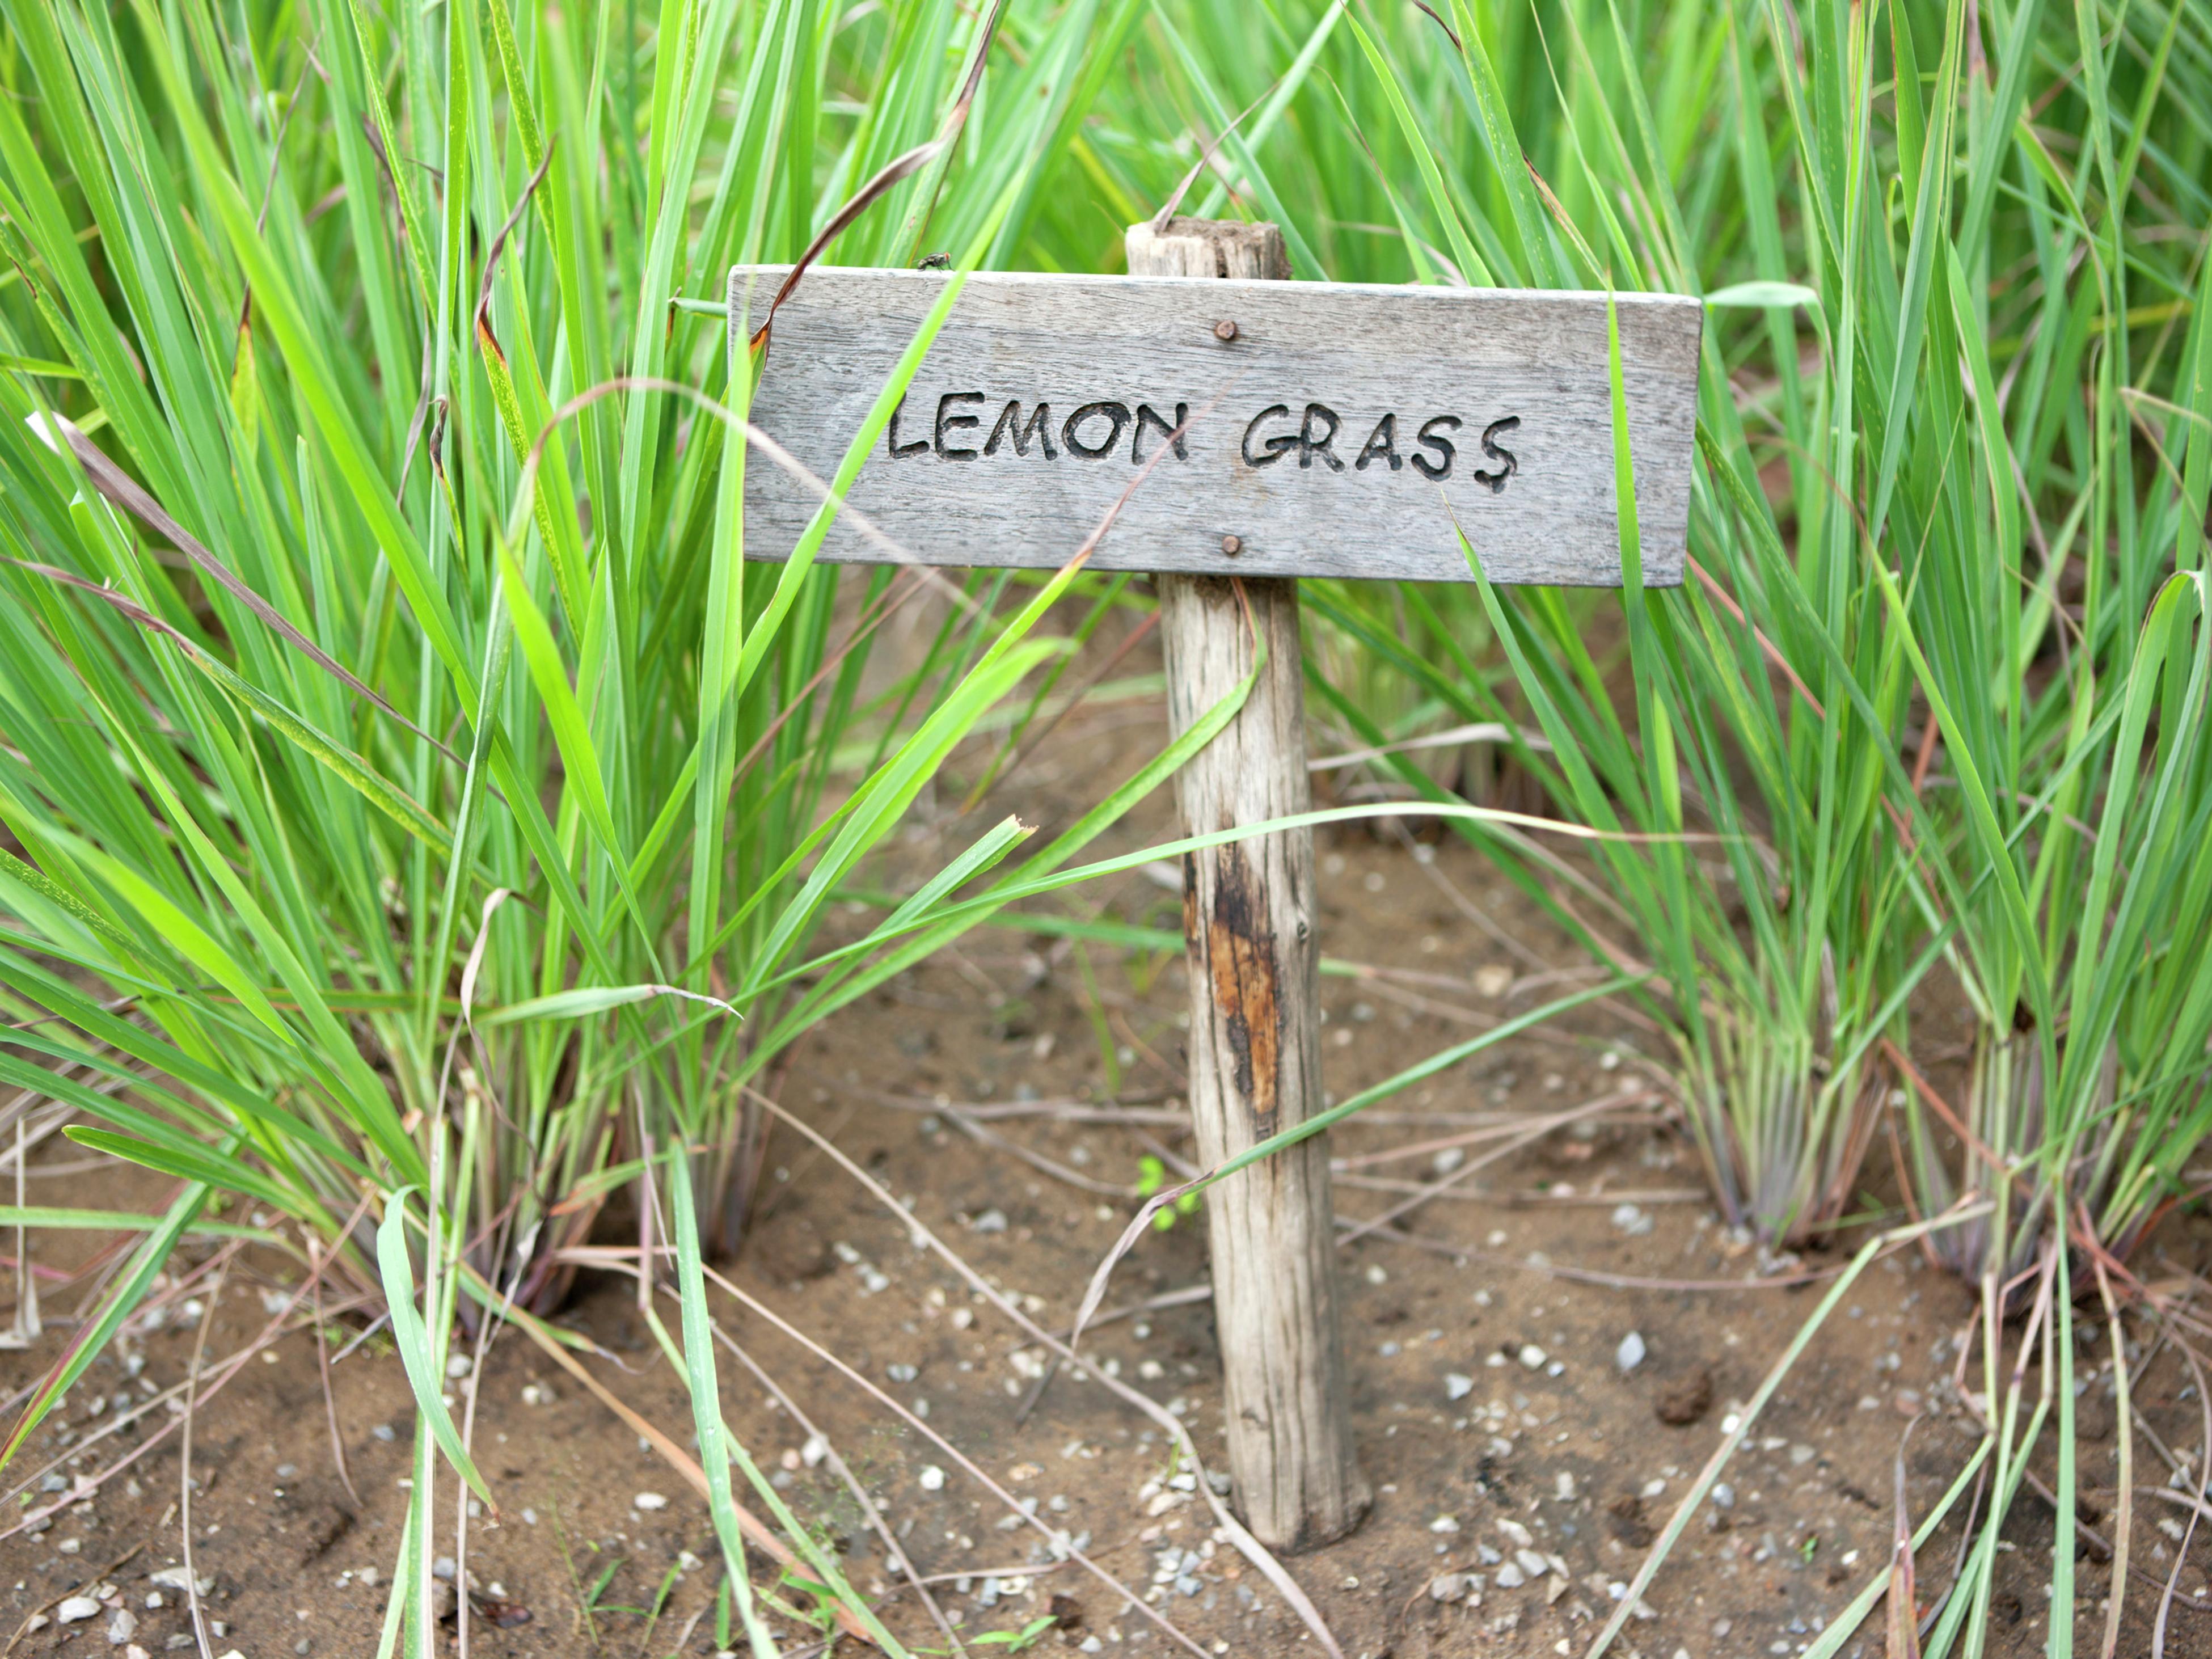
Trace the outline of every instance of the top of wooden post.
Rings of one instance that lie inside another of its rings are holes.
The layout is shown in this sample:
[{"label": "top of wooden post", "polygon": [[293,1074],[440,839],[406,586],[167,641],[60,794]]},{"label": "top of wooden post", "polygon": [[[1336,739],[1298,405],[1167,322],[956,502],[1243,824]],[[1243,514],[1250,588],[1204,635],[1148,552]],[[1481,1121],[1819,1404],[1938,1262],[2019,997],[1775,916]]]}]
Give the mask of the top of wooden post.
[{"label": "top of wooden post", "polygon": [[1176,215],[1162,226],[1153,221],[1130,227],[1125,239],[1128,266],[1133,274],[1222,279],[1288,280],[1292,275],[1283,239],[1278,225],[1198,219]]}]

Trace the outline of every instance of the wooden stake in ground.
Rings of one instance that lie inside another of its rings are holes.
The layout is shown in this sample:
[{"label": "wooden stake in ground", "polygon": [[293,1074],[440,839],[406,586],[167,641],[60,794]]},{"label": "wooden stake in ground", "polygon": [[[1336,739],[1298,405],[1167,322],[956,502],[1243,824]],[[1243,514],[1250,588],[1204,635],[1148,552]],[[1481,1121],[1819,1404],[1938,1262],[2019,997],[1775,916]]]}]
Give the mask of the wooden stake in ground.
[{"label": "wooden stake in ground", "polygon": [[[735,267],[728,286],[732,350],[742,353],[773,305],[775,320],[751,416],[780,447],[757,446],[744,480],[747,556],[1057,569],[1082,545],[1091,569],[1158,573],[1171,722],[1179,733],[1243,683],[1264,647],[1264,669],[1237,717],[1177,775],[1177,798],[1189,829],[1211,833],[1307,808],[1297,577],[1468,581],[1472,556],[1490,581],[1617,585],[1622,579],[1614,399],[1626,398],[1642,579],[1679,584],[1685,564],[1702,308],[1692,297],[1290,283],[1275,227],[1174,219],[1127,232],[1128,276],[815,268],[795,285],[787,267]],[[1327,1143],[1316,1138],[1214,1187],[1206,1199],[1236,1497],[1254,1534],[1279,1551],[1317,1547],[1352,1530],[1370,1502],[1353,1455],[1341,1357]],[[1203,1161],[1215,1165],[1321,1108],[1312,839],[1302,833],[1247,839],[1191,859],[1185,872],[1185,930],[1192,980],[1191,1103]],[[927,348],[890,410],[881,398],[919,337]],[[822,518],[822,479],[850,482],[842,516]]]},{"label": "wooden stake in ground", "polygon": [[[1206,1194],[1214,1308],[1224,1382],[1227,1443],[1237,1504],[1254,1533],[1270,1547],[1291,1552],[1329,1543],[1356,1528],[1372,1500],[1354,1455],[1340,1336],[1328,1138],[1320,1134],[1214,1187]],[[1322,1109],[1314,848],[1310,830],[1237,841],[1184,859],[1183,920],[1190,981],[1189,1096],[1201,1163],[1210,1168]],[[1239,714],[1176,775],[1176,796],[1186,830],[1195,835],[1300,812],[1311,805],[1304,724],[1298,598],[1296,578],[1164,574],[1158,578],[1170,726],[1179,735],[1246,678],[1264,641],[1265,666]],[[1287,278],[1283,242],[1276,226],[1182,219],[1130,228],[1126,244],[1131,275]],[[1224,314],[1215,332],[1233,341],[1235,317]]]}]

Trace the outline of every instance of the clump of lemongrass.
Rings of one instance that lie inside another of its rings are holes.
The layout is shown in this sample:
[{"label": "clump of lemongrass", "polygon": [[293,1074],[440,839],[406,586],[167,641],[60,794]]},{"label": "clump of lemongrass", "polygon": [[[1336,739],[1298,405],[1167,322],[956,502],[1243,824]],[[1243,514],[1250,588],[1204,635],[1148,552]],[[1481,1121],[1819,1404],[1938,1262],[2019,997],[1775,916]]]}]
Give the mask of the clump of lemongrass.
[{"label": "clump of lemongrass", "polygon": [[[456,1323],[524,1322],[556,1298],[598,1206],[672,1150],[694,1168],[699,1247],[730,1242],[760,1141],[745,1089],[819,1018],[947,936],[950,898],[1022,844],[1024,825],[992,827],[875,935],[810,957],[827,896],[907,811],[964,732],[1065,647],[1039,626],[1079,574],[969,596],[955,652],[879,714],[858,701],[872,627],[922,585],[889,570],[843,578],[798,549],[749,542],[740,518],[750,357],[671,309],[739,261],[793,257],[844,198],[927,140],[942,141],[846,234],[848,257],[909,263],[923,239],[945,238],[959,273],[1064,244],[1060,199],[1036,189],[1129,23],[1075,7],[1012,25],[1000,99],[971,97],[1000,16],[923,3],[854,27],[826,8],[682,3],[643,23],[502,4],[234,12],[193,0],[161,13],[41,4],[12,15],[0,139],[0,555],[1,978],[13,1017],[4,1079],[72,1109],[77,1139],[176,1177],[179,1192],[0,1449],[4,1462],[118,1328],[217,1189],[298,1221],[384,1291],[424,1421],[395,1619],[423,1650],[438,1461],[477,1485],[441,1380]],[[1159,780],[1171,751],[1053,843],[1057,861]],[[853,445],[864,454],[928,342],[925,331]],[[875,757],[835,771],[853,736]]]},{"label": "clump of lemongrass", "polygon": [[[1827,414],[1855,372],[1860,312],[1848,285],[1787,283],[1785,219],[1767,143],[1693,143],[1717,119],[1764,135],[1790,107],[1749,21],[1702,56],[1680,9],[1654,22],[1650,41],[1547,6],[1498,17],[1462,4],[1372,15],[1318,7],[1277,50],[1289,104],[1235,54],[1241,28],[1206,6],[1165,9],[1160,82],[1206,122],[1223,123],[1256,95],[1273,127],[1222,138],[1223,172],[1292,226],[1293,260],[1339,277],[1486,285],[1649,287],[1707,294],[1712,304],[1699,410],[1703,455],[1691,519],[1692,583],[1679,592],[1613,599],[1549,592],[1313,594],[1320,700],[1367,746],[1386,749],[1421,731],[1478,730],[1567,817],[1661,838],[1601,843],[1583,862],[1491,824],[1458,825],[1604,965],[1652,969],[1633,1000],[1674,1050],[1682,1106],[1728,1218],[1774,1244],[1806,1237],[1852,1210],[1881,1091],[1869,1060],[1919,968],[1898,945],[1911,878],[1899,867],[1898,741],[1909,680],[1863,575],[1850,507],[1821,481],[1854,471],[1857,431]],[[1371,762],[1401,790],[1437,799],[1452,781],[1404,748]],[[1641,79],[1648,46],[1667,65],[1657,109]],[[1333,165],[1274,165],[1297,144]],[[1780,501],[1758,484],[1764,467],[1789,478]],[[1764,377],[1755,399],[1734,395],[1735,375]],[[1857,241],[1814,258],[1855,260]]]},{"label": "clump of lemongrass", "polygon": [[[1666,850],[1598,849],[1599,897],[1480,830],[1613,962],[1641,958],[1660,971],[1647,1006],[1678,1036],[1689,1111],[1725,1206],[1781,1236],[1857,1208],[1856,1171],[1870,1144],[1895,1147],[1906,1202],[1945,1221],[1926,1240],[1980,1284],[1991,1501],[1976,1516],[1963,1576],[1926,1636],[1929,1654],[1982,1650],[2005,1516],[2034,1455],[2053,1456],[2061,1535],[2075,1520],[2074,1306],[2180,1200],[2207,1127],[2207,928],[2204,575],[2212,448],[2212,269],[2203,258],[2207,37],[2190,7],[2140,6],[2095,19],[2043,7],[1778,6],[1487,9],[1455,2],[1415,13],[1307,11],[1268,54],[1205,6],[1170,8],[1159,81],[1217,131],[1304,46],[1316,63],[1268,142],[1221,141],[1231,180],[1306,233],[1294,246],[1333,276],[1661,287],[1712,300],[1689,590],[1639,603],[1595,647],[1548,597],[1498,593],[1491,612],[1515,678],[1452,659],[1449,629],[1369,644],[1425,695],[1457,687],[1456,718],[1540,724],[1552,749],[1522,759],[1571,812],[1644,829],[1711,828],[1736,838],[1721,871]],[[1946,1099],[1912,992],[1940,971],[1974,1010],[1966,1097]],[[2072,1551],[2054,1554],[2053,1606],[2071,1606]],[[1855,1639],[1854,1617],[1815,1644],[1824,1656]],[[1297,164],[1332,148],[1348,166]]]}]

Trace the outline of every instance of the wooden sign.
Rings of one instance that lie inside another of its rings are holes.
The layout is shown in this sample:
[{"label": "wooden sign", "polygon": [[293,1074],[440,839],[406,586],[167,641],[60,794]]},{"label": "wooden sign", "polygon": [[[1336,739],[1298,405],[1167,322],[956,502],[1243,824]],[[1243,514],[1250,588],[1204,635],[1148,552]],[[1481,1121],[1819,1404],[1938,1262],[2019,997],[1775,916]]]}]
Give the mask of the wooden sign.
[{"label": "wooden sign", "polygon": [[[1461,534],[1498,582],[1620,585],[1606,296],[1292,283],[1276,226],[1161,217],[1127,232],[1127,278],[985,274],[969,278],[848,498],[906,556],[927,564],[1059,568],[1122,501],[1093,567],[1156,572],[1170,727],[1181,734],[1231,694],[1244,702],[1175,778],[1179,813],[1190,834],[1279,822],[1309,809],[1297,576],[1470,580]],[[1357,1527],[1372,1499],[1355,1454],[1342,1350],[1328,1149],[1316,1135],[1212,1188],[1206,1207],[1234,1501],[1262,1543],[1291,1552],[1326,1543]],[[1310,829],[1256,833],[1185,856],[1183,922],[1190,1000],[1185,1074],[1199,1158],[1213,1168],[1323,1109],[1315,858]],[[949,278],[939,271],[811,269],[778,311],[752,419],[820,479],[831,477]],[[1694,299],[1629,294],[1616,302],[1644,580],[1677,585],[1684,568],[1702,311]],[[814,517],[820,495],[770,461],[746,468],[747,550],[781,558]],[[755,326],[788,268],[737,268],[730,277],[731,328]],[[886,562],[894,553],[841,515],[820,556]]]},{"label": "wooden sign", "polygon": [[[1469,580],[1458,532],[1498,582],[1620,585],[1605,295],[1144,276],[1115,277],[988,273],[971,276],[849,496],[850,503],[921,562],[1055,568],[1078,549],[1149,460],[1158,458],[1091,560],[1097,569]],[[829,477],[949,276],[941,271],[812,268],[779,310],[753,419],[820,477]],[[1702,311],[1690,297],[1616,295],[1645,582],[1677,585],[1683,571]],[[747,549],[776,558],[795,544],[819,498],[780,468],[757,459],[747,471]],[[757,325],[787,267],[738,267],[730,276],[732,326]],[[890,556],[850,524],[832,526],[822,558],[880,563]]]}]

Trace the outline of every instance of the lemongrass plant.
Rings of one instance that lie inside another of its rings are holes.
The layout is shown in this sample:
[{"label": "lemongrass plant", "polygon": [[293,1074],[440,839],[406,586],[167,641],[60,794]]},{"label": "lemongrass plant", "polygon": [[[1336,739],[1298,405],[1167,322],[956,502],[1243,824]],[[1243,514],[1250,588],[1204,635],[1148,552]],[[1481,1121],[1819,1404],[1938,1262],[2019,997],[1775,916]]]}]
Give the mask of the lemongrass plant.
[{"label": "lemongrass plant", "polygon": [[[1667,287],[1713,301],[1690,589],[1616,615],[1579,595],[1498,596],[1495,618],[1441,591],[1315,592],[1316,690],[1339,719],[1376,744],[1472,722],[1527,731],[1547,703],[1562,728],[1516,757],[1571,810],[1656,829],[1674,821],[1654,741],[1674,746],[1687,822],[1742,836],[1747,862],[1603,848],[1597,892],[1486,825],[1464,826],[1613,961],[1636,954],[1704,991],[1659,1010],[1681,1042],[1688,1103],[1729,1213],[1776,1235],[1838,1215],[1879,1123],[1875,1042],[1910,1052],[1910,992],[1940,954],[1980,1012],[1964,1185],[1987,1187],[1988,1133],[2042,1111],[2044,1065],[2010,1030],[2031,1027],[1990,857],[1971,829],[1916,660],[1930,660],[1985,756],[2002,836],[2035,890],[2046,971],[2072,972],[2087,857],[2042,836],[2050,814],[2102,802],[2118,705],[2160,571],[2191,568],[2203,490],[2201,307],[2206,125],[2197,112],[2207,31],[2185,6],[2131,9],[2077,91],[2056,82],[2081,51],[2074,21],[2035,9],[1790,12],[1751,0],[1699,25],[1695,9],[1451,6],[1373,15],[1319,3],[1286,14],[1163,7],[1158,79],[1217,138],[1212,198],[1233,187],[1292,221],[1304,257],[1337,277]],[[2172,970],[2202,923],[2193,884],[2125,909],[2135,951],[2103,953],[2136,1036],[2077,1074],[2109,1121],[2082,1172],[2139,1224],[2179,1190],[2172,1178],[2204,1127],[2198,977]],[[2192,824],[2197,763],[2177,708],[2149,725],[2172,788],[2136,790],[2122,809]],[[1905,1159],[1931,1212],[1958,1190],[1916,1089]],[[2115,547],[2117,568],[2062,599],[2070,545]],[[1403,788],[1437,793],[1437,769],[1390,757]],[[1875,574],[1871,547],[1897,574],[1908,629]],[[2122,478],[2130,428],[2158,459]],[[2165,848],[2171,828],[2112,828]],[[2097,217],[2134,190],[2144,210]],[[2143,878],[2179,881],[2172,854]],[[2095,392],[2093,421],[2067,392]]]},{"label": "lemongrass plant", "polygon": [[[1934,239],[1922,272],[1928,358],[1960,372],[1930,376],[1902,439],[1889,511],[1899,554],[1877,571],[1929,709],[1921,765],[1945,826],[1959,902],[1932,916],[1973,1014],[1971,1057],[1956,1099],[1916,1076],[1912,1170],[1926,1205],[1940,1208],[1963,1186],[1998,1196],[1996,1214],[1940,1247],[1969,1276],[2014,1277],[2054,1229],[2124,1260],[2157,1215],[2186,1193],[2184,1168],[2212,1124],[2212,987],[2199,969],[2212,927],[2212,872],[2197,854],[2212,823],[2212,741],[2206,725],[2205,499],[2212,469],[2212,327],[2206,319],[2207,128],[2202,115],[2212,28],[2179,7],[2124,16],[2109,41],[2021,14],[1990,100],[1970,96],[1956,125],[1930,124],[1930,155],[1967,179],[1966,209]],[[2045,106],[2035,149],[2019,146],[2007,100]],[[2062,58],[2077,72],[2069,87],[2042,84]],[[1939,1149],[1951,1139],[1964,1147],[1955,1178]],[[1992,205],[2007,189],[2025,210],[2000,215]]]},{"label": "lemongrass plant", "polygon": [[[1873,1139],[1883,1086],[1869,1062],[1923,963],[1911,958],[1898,749],[1910,678],[1863,570],[1846,480],[1857,473],[1867,426],[1853,403],[1869,307],[1894,303],[1858,279],[1867,226],[1818,216],[1808,186],[1772,154],[1792,111],[1759,8],[1740,5],[1699,27],[1690,8],[1497,7],[1459,0],[1425,9],[1305,7],[1287,17],[1190,4],[1160,9],[1160,83],[1219,137],[1221,179],[1291,225],[1292,260],[1334,276],[1488,286],[1656,288],[1710,298],[1688,586],[1620,600],[1550,591],[1449,594],[1408,586],[1389,599],[1316,591],[1316,692],[1339,720],[1376,748],[1428,729],[1480,729],[1571,818],[1656,837],[1601,844],[1584,863],[1496,824],[1457,825],[1606,966],[1653,969],[1637,1000],[1669,1042],[1683,1109],[1727,1217],[1773,1245],[1805,1237],[1858,1206],[1857,1170]],[[1373,763],[1405,789],[1437,799],[1445,783],[1413,750]],[[1396,725],[1375,720],[1374,678],[1397,680]],[[1831,249],[1823,229],[1839,223],[1853,240]],[[1345,675],[1344,637],[1364,653]]]},{"label": "lemongrass plant", "polygon": [[701,1263],[740,1219],[753,1134],[746,1091],[813,1024],[1052,873],[1234,714],[1232,697],[979,897],[971,890],[1030,835],[1012,818],[990,829],[865,936],[813,951],[822,910],[987,714],[1122,601],[1126,583],[1097,580],[1071,638],[1038,630],[1079,571],[956,582],[939,647],[869,711],[858,703],[869,632],[924,579],[885,572],[842,584],[812,562],[830,506],[794,547],[756,545],[742,519],[753,318],[708,325],[730,264],[796,256],[821,224],[843,223],[840,258],[903,264],[946,241],[956,276],[852,442],[833,489],[867,455],[968,272],[985,263],[1092,264],[1092,204],[1047,184],[1098,167],[1080,122],[1139,11],[1131,1],[985,11],[928,0],[841,15],[800,0],[672,0],[656,26],[473,0],[426,9],[128,8],[17,0],[0,57],[0,233],[12,270],[0,287],[0,979],[12,1024],[0,1074],[78,1113],[75,1139],[176,1179],[176,1196],[0,1447],[3,1466],[112,1335],[211,1198],[244,1196],[260,1237],[296,1223],[309,1264],[381,1291],[423,1423],[385,1646],[425,1651],[442,1470],[488,1499],[444,1389],[457,1321],[478,1345],[510,1321],[560,1358],[564,1340],[543,1322],[600,1203],[625,1183],[638,1192],[640,1275],[672,1252],[703,1482],[749,1641],[769,1645],[749,1595],[734,1463],[844,1626],[901,1650],[720,1423]]},{"label": "lemongrass plant", "polygon": [[[674,1228],[688,1263],[733,1241],[761,1146],[744,1091],[818,1019],[988,912],[945,907],[1024,841],[1027,825],[992,826],[872,934],[817,957],[810,944],[831,890],[899,824],[965,732],[1068,646],[1039,624],[1080,574],[967,585],[948,579],[954,643],[872,714],[858,702],[872,630],[926,586],[918,571],[839,574],[811,561],[830,508],[795,547],[759,545],[742,522],[748,331],[700,322],[675,301],[718,296],[732,263],[793,258],[848,198],[869,200],[835,250],[854,262],[908,263],[941,238],[957,276],[853,445],[841,482],[868,451],[969,270],[1067,258],[1064,204],[1041,190],[1135,14],[1127,0],[981,15],[946,0],[914,0],[854,18],[793,0],[677,0],[635,31],[617,13],[464,0],[434,8],[106,6],[9,0],[0,57],[0,988],[10,1024],[0,1079],[75,1108],[78,1140],[178,1179],[175,1200],[0,1449],[3,1464],[119,1324],[211,1194],[297,1223],[364,1285],[382,1287],[427,1424],[395,1621],[427,1591],[435,1457],[475,1475],[439,1395],[451,1325],[548,1308],[599,1204],[641,1171],[665,1170],[681,1203],[637,1207]],[[1023,867],[1054,866],[1152,786],[1218,721],[1157,759]],[[786,1534],[860,1629],[872,1620],[787,1514]],[[707,1471],[736,1587],[744,1585],[725,1458]],[[708,1345],[686,1342],[705,1444],[716,1402]],[[866,767],[832,770],[852,738],[873,750]]]},{"label": "lemongrass plant", "polygon": [[[2193,1165],[2208,1127],[2208,904],[2206,507],[2212,469],[2212,264],[2207,258],[2209,27],[2189,4],[1980,4],[1488,5],[1457,0],[1402,13],[1322,6],[1245,16],[1243,58],[1212,8],[1173,6],[1158,76],[1219,131],[1256,95],[1275,137],[1221,140],[1226,176],[1269,211],[1301,218],[1307,255],[1331,274],[1435,282],[1651,284],[1709,295],[1711,314],[1687,591],[1626,597],[1619,626],[1593,629],[1553,596],[1486,592],[1509,679],[1459,627],[1364,628],[1367,647],[1462,719],[1537,718],[1552,748],[1521,757],[1571,814],[1650,830],[1707,827],[1730,836],[1724,871],[1670,845],[1596,851],[1600,896],[1542,884],[1608,960],[1639,951],[1671,985],[1650,1006],[1678,1034],[1686,1103],[1730,1212],[1778,1233],[1836,1213],[1872,1137],[1891,1138],[1917,1236],[1978,1282],[1979,1464],[1990,1482],[1956,1582],[1923,1621],[1908,1598],[1888,1611],[1893,1649],[1984,1652],[2007,1513],[2040,1463],[2067,1536],[2075,1519],[2076,1297],[2099,1294],[2121,1379],[2124,1260],[2168,1206],[2203,1194]],[[1931,972],[1956,982],[1975,1012],[1965,1100],[1910,1015]],[[1813,1646],[1823,1659],[1857,1640],[1879,1577]],[[1264,77],[1295,78],[1322,34],[1299,100],[1277,110]],[[2073,1606],[2073,1551],[2053,1552],[2052,1607]],[[1882,1122],[1875,1088],[1910,1084],[1905,1112]],[[1540,866],[1489,828],[1474,828],[1524,876]],[[2102,1650],[2113,1651],[2125,1585],[2114,1584]],[[2058,1617],[2049,1650],[2073,1651],[2072,1620]],[[1352,167],[1296,166],[1334,144]],[[1356,607],[1315,607],[1350,628]]]}]

